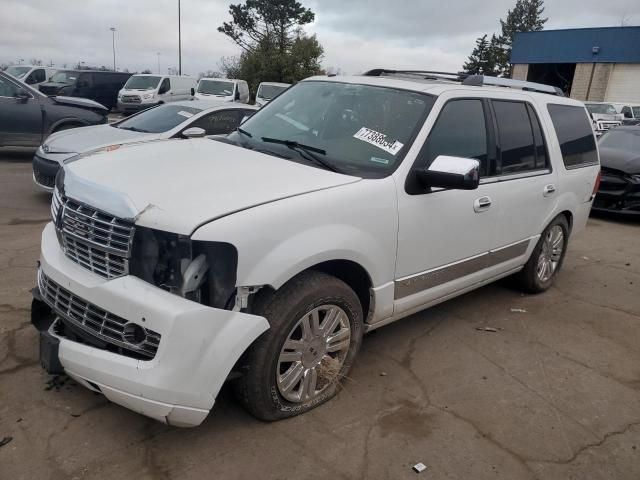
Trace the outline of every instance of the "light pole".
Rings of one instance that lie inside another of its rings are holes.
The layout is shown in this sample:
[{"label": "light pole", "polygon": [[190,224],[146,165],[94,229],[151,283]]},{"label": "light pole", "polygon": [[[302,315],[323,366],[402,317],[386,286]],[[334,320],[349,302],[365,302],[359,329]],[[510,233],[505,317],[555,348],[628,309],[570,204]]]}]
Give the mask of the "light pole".
[{"label": "light pole", "polygon": [[115,27],[111,27],[110,29],[112,32],[112,40],[113,60],[113,71],[116,71],[116,65],[115,46],[115,33],[116,29]]},{"label": "light pole", "polygon": [[160,74],[160,58],[161,52],[157,52],[157,59],[158,67],[157,72],[158,70],[158,74]]},{"label": "light pole", "polygon": [[181,0],[178,0],[178,25],[179,47],[179,61],[178,74],[181,75]]}]

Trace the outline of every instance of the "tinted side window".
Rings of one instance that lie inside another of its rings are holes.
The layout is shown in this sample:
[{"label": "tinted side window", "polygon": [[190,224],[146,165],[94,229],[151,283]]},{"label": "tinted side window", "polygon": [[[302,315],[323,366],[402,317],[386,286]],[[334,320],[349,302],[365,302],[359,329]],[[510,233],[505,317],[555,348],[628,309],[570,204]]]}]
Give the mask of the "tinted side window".
[{"label": "tinted side window", "polygon": [[533,132],[526,104],[522,102],[500,101],[492,101],[498,128],[498,136],[501,154],[500,159],[499,172],[504,175],[529,171],[536,169],[536,163]]},{"label": "tinted side window", "polygon": [[442,109],[418,157],[417,166],[428,166],[439,155],[453,156],[478,159],[481,163],[481,175],[487,175],[487,133],[483,105],[480,99],[461,99],[449,101]]},{"label": "tinted side window", "polygon": [[548,108],[560,146],[564,164],[567,168],[597,164],[598,160],[594,135],[590,121],[586,111],[583,107],[567,105],[548,104]]},{"label": "tinted side window", "polygon": [[85,73],[80,75],[77,81],[77,86],[80,87],[92,87],[93,85],[93,75],[91,74]]},{"label": "tinted side window", "polygon": [[160,89],[160,91],[167,92],[171,89],[170,80],[167,78],[165,78],[162,82]]},{"label": "tinted side window", "polygon": [[624,106],[621,112],[624,116],[626,118],[633,118],[631,108],[627,106]]},{"label": "tinted side window", "polygon": [[34,70],[30,76],[33,78],[33,83],[40,83],[45,81],[46,79],[45,69],[38,69]]},{"label": "tinted side window", "polygon": [[4,78],[0,77],[0,97],[14,97],[18,94],[18,89],[16,85]]}]

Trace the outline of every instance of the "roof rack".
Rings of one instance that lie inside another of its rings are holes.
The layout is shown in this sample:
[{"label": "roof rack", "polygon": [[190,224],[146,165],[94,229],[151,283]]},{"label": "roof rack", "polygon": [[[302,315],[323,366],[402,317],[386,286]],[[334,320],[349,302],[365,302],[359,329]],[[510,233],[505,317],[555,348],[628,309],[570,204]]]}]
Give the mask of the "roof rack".
[{"label": "roof rack", "polygon": [[362,75],[369,76],[386,76],[384,75],[416,76],[426,80],[444,80],[460,82],[469,75],[461,72],[454,73],[450,72],[420,70],[396,70],[379,68],[367,71]]},{"label": "roof rack", "polygon": [[559,96],[564,96],[563,92],[560,88],[544,84],[519,80],[481,75],[470,75],[462,80],[462,85],[475,86],[496,86],[521,89],[521,90],[554,95]]},{"label": "roof rack", "polygon": [[521,89],[521,90],[554,95],[559,96],[565,96],[560,88],[538,83],[524,81],[483,75],[475,75],[462,72],[457,73],[436,71],[418,70],[396,70],[379,68],[367,71],[362,75],[369,76],[395,76],[418,77],[425,80],[441,80],[459,82],[463,85],[468,86],[496,86]]}]

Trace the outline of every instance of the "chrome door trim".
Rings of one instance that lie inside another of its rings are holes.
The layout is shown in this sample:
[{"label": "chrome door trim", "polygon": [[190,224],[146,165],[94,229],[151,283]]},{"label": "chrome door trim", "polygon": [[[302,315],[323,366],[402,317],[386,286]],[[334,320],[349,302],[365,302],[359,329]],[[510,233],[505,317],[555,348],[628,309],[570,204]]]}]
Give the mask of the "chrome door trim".
[{"label": "chrome door trim", "polygon": [[480,184],[488,184],[508,181],[545,175],[551,174],[552,173],[551,169],[544,169],[536,170],[520,173],[487,177],[480,179]]},{"label": "chrome door trim", "polygon": [[510,260],[525,254],[532,239],[528,239],[450,264],[401,278],[395,281],[394,298],[396,300],[424,291],[457,279]]}]

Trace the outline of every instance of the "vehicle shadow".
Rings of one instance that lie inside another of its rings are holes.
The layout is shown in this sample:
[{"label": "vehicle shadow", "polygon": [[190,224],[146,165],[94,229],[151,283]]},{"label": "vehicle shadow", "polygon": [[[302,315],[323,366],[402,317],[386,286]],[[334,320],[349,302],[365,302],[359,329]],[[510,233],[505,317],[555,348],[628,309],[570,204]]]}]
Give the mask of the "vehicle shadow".
[{"label": "vehicle shadow", "polygon": [[603,212],[592,210],[590,214],[591,217],[597,219],[604,220],[626,225],[640,225],[640,211],[637,215],[611,212]]},{"label": "vehicle shadow", "polygon": [[18,163],[31,162],[32,159],[35,152],[35,148],[6,148],[0,147],[0,161],[11,163]]}]

